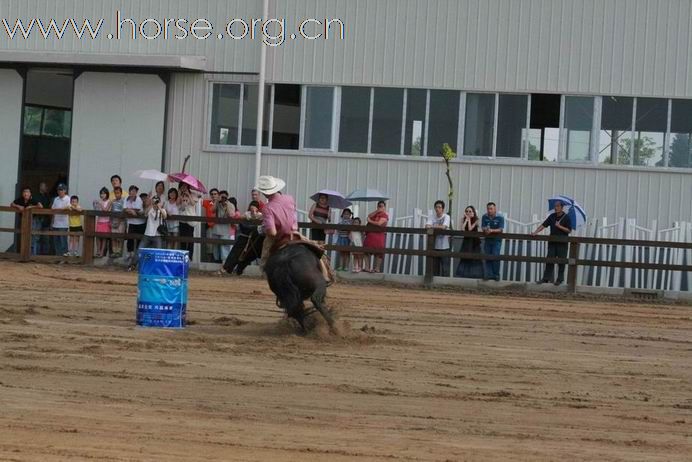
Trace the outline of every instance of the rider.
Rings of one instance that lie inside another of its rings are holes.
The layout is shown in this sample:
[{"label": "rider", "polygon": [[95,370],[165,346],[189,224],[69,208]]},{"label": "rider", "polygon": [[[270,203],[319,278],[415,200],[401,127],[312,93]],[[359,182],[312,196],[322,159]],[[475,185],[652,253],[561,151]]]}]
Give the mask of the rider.
[{"label": "rider", "polygon": [[[275,243],[293,240],[308,240],[298,233],[298,227],[295,200],[291,196],[280,193],[287,185],[283,180],[270,176],[260,176],[256,189],[267,197],[268,201],[263,210],[263,227],[265,238],[262,249],[261,264],[263,268]],[[324,255],[320,262],[323,275],[328,283],[333,282],[333,277]]]}]

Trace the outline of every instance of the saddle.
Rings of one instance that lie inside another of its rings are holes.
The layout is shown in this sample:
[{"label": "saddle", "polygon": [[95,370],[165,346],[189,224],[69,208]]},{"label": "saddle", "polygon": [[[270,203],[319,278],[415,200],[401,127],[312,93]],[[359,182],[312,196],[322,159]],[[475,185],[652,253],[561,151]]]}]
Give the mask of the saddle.
[{"label": "saddle", "polygon": [[286,235],[275,241],[269,251],[269,255],[273,255],[280,250],[288,246],[297,245],[302,245],[304,246],[314,253],[317,258],[320,259],[325,255],[325,251],[323,247],[313,241],[309,240],[297,232],[293,232],[293,233]]}]

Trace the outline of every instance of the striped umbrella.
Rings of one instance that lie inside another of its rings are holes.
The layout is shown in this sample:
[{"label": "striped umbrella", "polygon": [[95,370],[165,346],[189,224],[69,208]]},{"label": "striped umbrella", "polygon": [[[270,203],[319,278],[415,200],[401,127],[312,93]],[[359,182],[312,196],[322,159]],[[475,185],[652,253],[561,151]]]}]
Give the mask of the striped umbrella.
[{"label": "striped umbrella", "polygon": [[570,197],[563,195],[558,195],[548,199],[548,207],[550,211],[554,211],[556,202],[561,202],[565,208],[565,211],[569,217],[572,225],[572,229],[576,229],[586,223],[587,219],[587,214],[583,207]]}]

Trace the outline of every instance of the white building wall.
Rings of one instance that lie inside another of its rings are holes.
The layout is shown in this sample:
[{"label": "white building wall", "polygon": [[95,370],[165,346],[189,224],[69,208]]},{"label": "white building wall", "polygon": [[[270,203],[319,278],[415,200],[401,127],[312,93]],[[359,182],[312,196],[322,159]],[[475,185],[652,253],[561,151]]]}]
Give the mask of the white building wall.
[{"label": "white building wall", "polygon": [[[521,92],[529,91],[673,97],[692,97],[692,60],[688,51],[692,46],[692,2],[686,0],[281,0],[270,0],[272,17],[287,19],[286,37],[298,32],[298,23],[306,18],[343,20],[346,30],[345,40],[291,40],[269,51],[269,79],[273,82],[395,86]],[[34,17],[62,21],[69,18],[105,19],[101,38],[77,40],[71,33],[60,40],[45,40],[36,33],[29,39],[0,40],[0,50],[155,55],[190,55],[206,57],[211,72],[257,72],[259,68],[259,40],[218,40],[215,35],[233,18],[253,19],[261,14],[261,0],[137,0],[0,0],[0,18],[29,20]],[[148,17],[163,22],[166,18],[209,19],[216,27],[212,39],[107,40],[106,35],[116,31],[115,11],[140,23]]]},{"label": "white building wall", "polygon": [[[81,29],[83,19],[88,18],[95,27],[100,17],[104,19],[101,35],[95,40],[88,38],[77,39],[70,31],[60,40],[53,38],[46,40],[35,30],[30,39],[16,37],[12,41],[3,36],[0,42],[0,51],[28,51],[66,53],[70,52],[112,54],[147,55],[186,55],[206,57],[209,70],[232,72],[257,72],[259,65],[259,42],[251,40],[218,40],[215,35],[224,29],[227,22],[234,18],[255,18],[261,15],[262,3],[254,0],[208,0],[200,1],[178,0],[63,0],[59,1],[39,0],[0,0],[0,18],[6,18],[12,27],[18,17],[27,23],[33,18],[40,18],[47,23],[54,18],[61,27],[66,19],[74,18]],[[138,35],[136,40],[131,40],[131,26],[123,27],[121,40],[109,40],[106,36],[110,33],[115,34],[117,29],[116,10],[121,10],[121,19],[130,18],[140,24],[147,19],[156,19],[162,25],[167,18],[184,18],[191,22],[199,18],[208,19],[217,29],[211,39],[199,40],[189,37],[183,40],[176,40],[172,36],[178,30],[173,28],[169,39],[146,40]],[[0,30],[4,35],[4,25]]]},{"label": "white building wall", "polygon": [[[454,162],[453,175],[457,193],[453,212],[458,216],[462,206],[469,204],[481,207],[490,200],[497,202],[502,211],[517,220],[529,221],[534,213],[542,217],[546,212],[546,198],[558,193],[573,196],[584,205],[593,219],[605,217],[612,222],[620,218],[635,218],[641,224],[649,224],[653,219],[666,226],[676,221],[692,221],[692,174],[658,169],[572,165],[550,165],[541,162],[509,163],[499,159],[495,161],[467,160]],[[287,181],[287,191],[296,196],[300,208],[307,208],[309,195],[323,188],[337,189],[345,193],[364,187],[378,188],[392,196],[392,205],[400,216],[407,215],[415,208],[429,209],[436,199],[446,199],[447,189],[443,161],[431,158],[409,158],[360,155],[283,153],[263,155],[262,173],[279,176]],[[175,170],[181,166],[185,155],[192,154],[188,170],[202,179],[208,186],[228,189],[243,205],[247,204],[254,174],[254,154],[204,152],[207,88],[204,76],[177,74],[172,81],[168,126],[167,168]]]},{"label": "white building wall", "polygon": [[346,26],[346,40],[290,41],[270,52],[270,80],[276,82],[323,83],[523,92],[529,91],[649,96],[688,97],[692,95],[692,62],[688,51],[692,46],[692,3],[687,0],[332,0],[289,0],[275,3],[273,14],[279,17],[341,18]]},{"label": "white building wall", "polygon": [[117,173],[123,177],[125,189],[131,183],[138,184],[145,193],[154,185],[149,181],[138,180],[132,174],[138,169],[160,169],[162,164],[166,90],[164,82],[156,75],[144,74],[100,73],[88,72],[79,76],[75,82],[75,96],[73,112],[72,146],[70,155],[69,192],[80,196],[83,207],[91,208],[92,201],[98,198],[98,192],[104,186],[110,188],[110,176]]},{"label": "white building wall", "polygon": [[[21,77],[16,71],[9,69],[0,69],[0,166],[0,196],[3,206],[9,206],[16,196],[15,191],[19,161],[20,131],[22,105],[23,81]],[[13,228],[15,224],[15,215],[5,212],[0,214],[0,228]],[[0,233],[0,252],[4,252],[14,239],[10,233]]]}]

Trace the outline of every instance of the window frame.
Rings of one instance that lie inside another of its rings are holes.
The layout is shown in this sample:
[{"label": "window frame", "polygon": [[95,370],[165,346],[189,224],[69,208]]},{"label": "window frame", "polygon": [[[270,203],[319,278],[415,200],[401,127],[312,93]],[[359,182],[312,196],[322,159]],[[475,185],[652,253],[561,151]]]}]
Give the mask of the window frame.
[{"label": "window frame", "polygon": [[[273,135],[275,88],[274,82],[266,84],[269,89],[268,146],[263,146],[263,151],[273,154],[299,154],[314,155],[325,154],[349,157],[388,159],[393,157],[402,159],[439,161],[439,156],[429,156],[428,149],[432,88],[402,87],[391,87],[403,89],[403,101],[401,109],[402,127],[399,154],[378,154],[372,152],[372,145],[375,86],[363,86],[369,89],[369,103],[367,153],[342,152],[338,150],[341,127],[342,93],[343,85],[305,84],[301,86],[300,131],[299,149],[295,150],[273,148]],[[501,162],[507,164],[528,165],[545,163],[542,161],[532,161],[528,159],[529,132],[532,102],[531,93],[459,90],[459,108],[457,130],[457,161]],[[634,152],[630,153],[629,163],[623,164],[616,162],[612,164],[599,164],[600,136],[604,103],[603,98],[611,95],[600,95],[566,92],[560,94],[560,121],[557,165],[590,166],[601,168],[628,168],[649,171],[664,169],[675,171],[690,172],[686,167],[670,167],[672,114],[673,98],[659,98],[667,100],[667,117],[664,137],[662,166],[634,166]],[[241,146],[243,125],[244,97],[247,85],[257,85],[259,81],[245,77],[215,76],[206,80],[207,92],[205,107],[204,137],[202,152],[217,152],[250,153],[255,151],[255,146]],[[471,93],[494,95],[494,118],[491,156],[469,156],[464,154],[467,95]],[[522,95],[527,98],[525,127],[522,137],[520,157],[497,157],[498,130],[500,95]],[[238,110],[237,144],[231,145],[211,144],[211,128],[214,86],[218,85],[240,85],[240,100]],[[588,159],[574,160],[567,159],[566,114],[566,101],[568,97],[593,97],[593,111],[590,146]],[[307,91],[314,87],[333,88],[331,135],[331,143],[329,149],[305,147],[305,134],[307,118]],[[426,95],[423,134],[424,141],[420,156],[405,155],[407,108],[410,90],[424,90]],[[624,135],[623,139],[629,138],[633,150],[636,130],[637,102],[641,97],[632,96],[633,100],[629,135]]]}]

